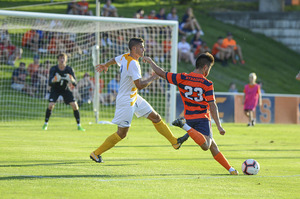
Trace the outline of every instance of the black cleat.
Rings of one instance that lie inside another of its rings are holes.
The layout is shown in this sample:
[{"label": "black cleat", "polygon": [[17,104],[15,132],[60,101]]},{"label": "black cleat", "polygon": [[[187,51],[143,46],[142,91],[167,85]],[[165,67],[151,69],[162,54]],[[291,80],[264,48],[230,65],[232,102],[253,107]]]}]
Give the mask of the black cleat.
[{"label": "black cleat", "polygon": [[172,125],[182,128],[184,126],[185,122],[185,118],[181,117],[183,118],[179,118],[173,121],[172,124]]},{"label": "black cleat", "polygon": [[175,144],[173,145],[174,149],[178,150],[181,146],[189,137],[188,133],[187,133],[183,136],[178,138],[177,140],[177,144]]},{"label": "black cleat", "polygon": [[252,120],[251,122],[252,126],[255,126],[255,120]]},{"label": "black cleat", "polygon": [[99,155],[95,155],[93,151],[90,155],[90,159],[91,159],[97,163],[102,163],[105,161],[103,161],[101,156]]}]

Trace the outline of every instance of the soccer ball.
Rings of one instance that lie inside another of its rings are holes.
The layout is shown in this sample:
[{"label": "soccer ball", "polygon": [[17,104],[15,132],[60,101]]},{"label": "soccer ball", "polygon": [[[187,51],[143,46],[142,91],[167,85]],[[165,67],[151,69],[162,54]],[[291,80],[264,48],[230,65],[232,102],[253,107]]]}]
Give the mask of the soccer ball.
[{"label": "soccer ball", "polygon": [[245,175],[255,175],[259,172],[260,168],[260,166],[258,162],[256,160],[252,159],[247,159],[247,160],[243,162],[242,166],[242,170]]}]

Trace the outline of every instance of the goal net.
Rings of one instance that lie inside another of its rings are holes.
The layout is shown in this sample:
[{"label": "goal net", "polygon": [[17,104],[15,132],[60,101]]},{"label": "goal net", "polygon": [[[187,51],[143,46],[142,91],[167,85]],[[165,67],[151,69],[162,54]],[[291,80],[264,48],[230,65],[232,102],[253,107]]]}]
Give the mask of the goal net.
[{"label": "goal net", "polygon": [[[14,121],[28,119],[39,119],[43,120],[48,103],[49,95],[48,77],[50,67],[57,64],[57,55],[65,52],[68,56],[67,65],[71,66],[74,70],[78,85],[71,88],[74,95],[80,107],[82,122],[90,122],[111,121],[114,115],[115,105],[115,98],[118,91],[119,77],[119,67],[115,65],[110,67],[107,73],[95,73],[95,66],[121,54],[128,52],[128,40],[133,37],[142,37],[145,41],[146,55],[151,57],[163,68],[167,71],[177,72],[177,22],[171,21],[100,17],[69,15],[9,11],[0,11],[0,117],[0,121]],[[154,108],[159,114],[169,122],[175,118],[175,87],[167,85],[165,80],[160,79],[139,92]],[[63,100],[60,96],[53,111],[53,117],[73,117],[72,109],[63,103]],[[151,67],[140,61],[143,78],[152,74]]]}]

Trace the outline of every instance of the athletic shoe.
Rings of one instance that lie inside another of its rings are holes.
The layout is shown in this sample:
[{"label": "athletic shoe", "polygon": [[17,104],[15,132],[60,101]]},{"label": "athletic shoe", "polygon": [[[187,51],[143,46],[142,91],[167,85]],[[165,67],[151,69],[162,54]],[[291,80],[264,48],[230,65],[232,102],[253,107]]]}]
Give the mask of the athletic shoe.
[{"label": "athletic shoe", "polygon": [[183,136],[178,138],[177,140],[177,144],[171,145],[175,148],[173,149],[179,149],[181,146],[189,137],[188,133],[187,133]]},{"label": "athletic shoe", "polygon": [[78,130],[81,131],[85,131],[85,129],[80,126],[82,125],[78,126]]},{"label": "athletic shoe", "polygon": [[185,122],[185,118],[184,117],[180,117],[182,118],[179,118],[172,122],[172,125],[182,128],[184,126]]},{"label": "athletic shoe", "polygon": [[239,175],[238,171],[236,170],[232,171],[231,170],[230,175]]},{"label": "athletic shoe", "polygon": [[255,120],[252,120],[251,122],[252,126],[255,126]]},{"label": "athletic shoe", "polygon": [[99,155],[95,155],[93,151],[90,155],[90,159],[91,159],[97,163],[102,163],[105,161],[103,161],[101,156]]},{"label": "athletic shoe", "polygon": [[48,124],[44,124],[42,128],[43,130],[47,130],[48,126]]}]

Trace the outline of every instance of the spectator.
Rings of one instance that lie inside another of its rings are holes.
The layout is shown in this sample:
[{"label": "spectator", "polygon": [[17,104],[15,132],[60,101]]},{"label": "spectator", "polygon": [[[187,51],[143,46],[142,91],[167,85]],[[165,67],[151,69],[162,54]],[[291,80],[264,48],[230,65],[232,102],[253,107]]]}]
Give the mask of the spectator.
[{"label": "spectator", "polygon": [[168,20],[172,20],[177,21],[179,20],[177,13],[177,9],[174,7],[172,7],[171,10],[170,14],[169,12],[166,19]]},{"label": "spectator", "polygon": [[189,63],[194,64],[195,61],[194,58],[193,52],[191,51],[191,47],[189,43],[186,42],[186,38],[184,35],[181,40],[178,44],[178,60],[180,63],[182,59],[186,62],[191,62]]},{"label": "spectator", "polygon": [[192,51],[195,52],[195,51],[198,47],[202,45],[203,41],[202,41],[200,32],[197,32],[193,37],[190,43],[192,48]]},{"label": "spectator", "polygon": [[33,63],[29,64],[28,69],[27,69],[31,78],[32,85],[33,84],[35,84],[38,80],[34,78],[34,74],[38,71],[40,63],[40,60],[38,55],[34,55],[33,59]]},{"label": "spectator", "polygon": [[237,63],[236,59],[236,55],[237,55],[239,59],[241,64],[245,64],[245,62],[243,58],[241,47],[238,45],[237,44],[235,40],[234,40],[231,32],[228,32],[227,35],[227,37],[223,39],[222,47],[227,49],[231,49],[233,51],[232,56],[232,61],[235,65]]},{"label": "spectator", "polygon": [[22,46],[27,48],[31,49],[33,37],[36,32],[34,31],[36,30],[31,30],[33,29],[29,30],[23,35],[22,40]]},{"label": "spectator", "polygon": [[30,95],[31,96],[33,96],[33,89],[27,84],[26,83],[26,78],[27,74],[26,67],[24,62],[20,62],[19,68],[15,69],[13,72],[12,77],[12,81],[11,88],[15,90],[24,92]]},{"label": "spectator", "polygon": [[[179,19],[177,14],[177,10],[174,6],[173,8],[172,6],[171,11],[167,16],[167,20],[170,20],[179,21]],[[180,29],[180,25],[178,29],[179,33],[179,34],[184,35],[185,35],[185,32]]]},{"label": "spectator", "polygon": [[137,10],[137,12],[139,16],[140,20],[141,19],[147,18],[144,16],[144,10],[141,8]]},{"label": "spectator", "polygon": [[162,47],[165,59],[166,58],[170,58],[171,52],[170,52],[172,47],[172,43],[171,38],[170,31],[167,31],[165,35],[164,36],[164,40],[162,42]]},{"label": "spectator", "polygon": [[238,93],[238,91],[236,87],[236,84],[232,82],[231,81],[228,92],[234,93]]},{"label": "spectator", "polygon": [[107,93],[104,93],[100,95],[100,103],[101,103],[105,105],[110,105],[114,103],[116,99],[117,95],[119,91],[120,85],[120,74],[118,73],[116,73],[114,78],[111,79],[107,86]]},{"label": "spectator", "polygon": [[117,10],[115,6],[111,5],[111,0],[106,0],[106,4],[104,4],[103,9],[103,16],[110,17],[118,17],[118,15]]},{"label": "spectator", "polygon": [[150,14],[148,15],[148,19],[158,19],[156,16],[156,11],[155,10],[151,10]]},{"label": "spectator", "polygon": [[202,53],[210,52],[211,50],[208,46],[206,42],[203,41],[201,46],[200,44],[195,51],[194,53],[194,57],[197,57]]},{"label": "spectator", "polygon": [[50,66],[50,62],[51,61],[47,60],[43,63],[45,64],[40,64],[40,65],[35,73],[33,73],[32,80],[32,85],[36,92],[40,93],[45,96],[45,95],[49,89],[48,82]]},{"label": "spectator", "polygon": [[219,37],[217,41],[213,46],[212,50],[212,54],[214,57],[216,61],[221,61],[223,66],[226,66],[227,64],[227,59],[228,59],[233,56],[233,49],[231,48],[226,48],[222,47],[223,39],[222,37]]},{"label": "spectator", "polygon": [[54,32],[51,40],[50,41],[49,45],[48,46],[48,51],[52,54],[58,54],[66,52],[67,50],[63,42],[62,36],[61,33]]},{"label": "spectator", "polygon": [[299,72],[296,76],[296,80],[299,80],[300,82],[300,70]]},{"label": "spectator", "polygon": [[159,12],[156,16],[158,19],[162,20],[166,20],[166,18],[165,9],[163,8],[161,8]]},{"label": "spectator", "polygon": [[63,40],[62,41],[66,49],[66,52],[71,55],[77,57],[82,55],[82,51],[80,47],[76,44],[75,40],[76,36],[76,34],[74,38],[70,33],[65,33],[63,37]]},{"label": "spectator", "polygon": [[193,13],[193,9],[191,7],[187,9],[185,14],[184,15],[182,19],[182,21],[180,25],[181,30],[185,31],[186,32],[192,32],[194,34],[198,31],[200,31],[200,34],[203,35],[204,35],[204,32],[202,30],[200,25],[195,17]]},{"label": "spectator", "polygon": [[[156,34],[152,34],[150,30],[149,38],[146,42],[146,44],[147,52],[149,56],[154,57],[154,60],[157,62],[164,62],[164,58],[163,51],[162,47],[159,42],[156,41]],[[152,31],[156,31],[154,28]]]},{"label": "spectator", "polygon": [[0,43],[0,56],[2,56],[1,62],[2,61],[7,64],[10,65],[14,66],[15,62],[17,59],[21,59],[22,57],[23,50],[22,49],[17,47],[12,44],[8,38],[4,38],[3,41],[3,43]]},{"label": "spectator", "polygon": [[80,6],[75,2],[78,0],[72,0],[72,1],[68,3],[67,10],[67,14],[78,15],[80,12]]},{"label": "spectator", "polygon": [[244,112],[247,117],[248,117],[249,121],[248,125],[246,126],[254,126],[255,124],[253,113],[256,108],[258,102],[259,106],[263,105],[262,104],[262,99],[261,94],[260,87],[256,82],[257,77],[255,73],[250,73],[249,76],[249,84],[245,85],[244,92],[244,97],[243,101],[244,107]]},{"label": "spectator", "polygon": [[91,103],[92,99],[92,94],[94,89],[94,85],[92,81],[90,79],[90,75],[87,73],[85,73],[83,77],[78,83],[74,92],[75,97],[78,99],[78,105],[80,106],[84,103]]},{"label": "spectator", "polygon": [[91,10],[89,10],[89,3],[85,0],[81,0],[81,1],[77,3],[77,4],[79,8],[79,14],[82,15],[87,15],[92,16],[93,14]]},{"label": "spectator", "polygon": [[0,43],[2,43],[4,39],[8,39],[6,40],[10,41],[10,36],[7,29],[0,29]]}]

